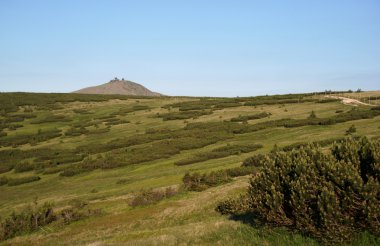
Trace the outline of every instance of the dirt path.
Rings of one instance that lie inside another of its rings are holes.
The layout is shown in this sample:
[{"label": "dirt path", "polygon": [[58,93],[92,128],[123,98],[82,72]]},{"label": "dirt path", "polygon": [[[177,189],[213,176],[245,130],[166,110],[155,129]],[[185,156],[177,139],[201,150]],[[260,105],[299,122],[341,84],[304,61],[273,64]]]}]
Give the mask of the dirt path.
[{"label": "dirt path", "polygon": [[341,99],[343,104],[350,105],[355,105],[355,106],[359,105],[374,106],[374,105],[369,104],[362,102],[358,100],[345,97],[337,96],[332,96],[328,95],[330,96],[325,96],[325,97],[337,99]]}]

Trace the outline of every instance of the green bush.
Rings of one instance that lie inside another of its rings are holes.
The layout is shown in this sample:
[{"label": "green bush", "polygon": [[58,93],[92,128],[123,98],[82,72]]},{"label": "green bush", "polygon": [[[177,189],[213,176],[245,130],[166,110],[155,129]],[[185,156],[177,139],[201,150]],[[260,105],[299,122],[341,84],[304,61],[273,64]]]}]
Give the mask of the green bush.
[{"label": "green bush", "polygon": [[0,222],[0,241],[3,240],[8,239],[21,234],[22,233],[26,233],[34,231],[38,229],[42,226],[46,225],[56,220],[56,216],[53,211],[52,205],[46,202],[43,206],[39,207],[35,207],[29,206],[19,213],[14,212],[7,218]]},{"label": "green bush", "polygon": [[255,144],[243,145],[235,144],[237,145],[229,145],[222,147],[211,150],[213,151],[198,154],[194,156],[181,160],[178,161],[174,164],[179,165],[186,165],[190,164],[204,161],[212,159],[216,159],[226,157],[232,155],[236,155],[242,153],[246,153],[251,152],[263,147],[263,146],[259,144]]},{"label": "green bush", "polygon": [[138,206],[142,206],[154,204],[158,202],[163,199],[171,197],[177,194],[178,192],[177,190],[171,187],[169,187],[164,190],[143,190],[136,194],[133,198],[129,203],[130,206],[134,207]]},{"label": "green bush", "polygon": [[190,110],[192,111],[187,111],[173,112],[161,114],[157,115],[158,118],[162,118],[164,121],[175,120],[180,120],[193,118],[197,118],[204,115],[208,115],[212,114],[212,111],[208,110],[200,110],[198,111],[194,110]]},{"label": "green bush", "polygon": [[20,162],[16,164],[14,168],[15,172],[25,172],[30,171],[34,169],[34,165],[32,163],[28,162]]},{"label": "green bush", "polygon": [[250,120],[265,118],[270,116],[271,114],[272,113],[263,112],[261,113],[251,115],[235,117],[236,118],[231,118],[230,122],[242,122]]},{"label": "green bush", "polygon": [[41,179],[39,176],[25,176],[27,177],[16,178],[12,178],[8,179],[8,185],[11,186],[15,186],[27,183],[38,181]]},{"label": "green bush", "polygon": [[229,177],[236,177],[250,175],[254,173],[256,169],[250,166],[242,166],[240,167],[233,168],[227,169],[225,169],[225,171]]},{"label": "green bush", "polygon": [[74,167],[70,167],[63,170],[59,175],[62,177],[69,177],[80,174],[87,171],[87,170],[76,166]]},{"label": "green bush", "polygon": [[241,165],[244,167],[262,167],[269,157],[266,155],[262,154],[258,154],[244,160],[243,164]]},{"label": "green bush", "polygon": [[42,131],[40,130],[35,134],[30,134],[16,135],[18,134],[13,135],[9,135],[0,139],[0,146],[6,146],[4,147],[10,146],[14,146],[16,147],[20,145],[28,144],[35,144],[41,142],[61,136],[61,130],[57,129],[54,129],[50,130],[46,130]]},{"label": "green bush", "polygon": [[194,174],[186,173],[184,176],[182,180],[183,182],[184,188],[190,191],[202,191],[208,188],[220,185],[231,181],[231,177],[229,176],[228,176],[227,172],[222,170],[222,171],[211,172],[211,173],[206,174],[192,173]]},{"label": "green bush", "polygon": [[57,115],[51,114],[43,117],[39,118],[36,119],[31,121],[31,124],[41,124],[45,123],[62,122],[68,122],[72,120],[68,118],[64,115]]},{"label": "green bush", "polygon": [[48,225],[54,222],[57,223],[61,222],[64,224],[68,224],[74,221],[101,214],[101,210],[88,209],[85,208],[85,204],[71,206],[68,208],[63,209],[59,211],[56,211],[51,203],[45,203],[41,206],[36,205],[38,204],[29,205],[19,212],[17,213],[13,211],[11,215],[0,221],[0,241],[12,238],[16,236],[21,235],[26,233],[30,233],[39,229],[44,226]]},{"label": "green bush", "polygon": [[6,177],[0,177],[0,186],[5,185],[8,183],[8,178]]},{"label": "green bush", "polygon": [[353,238],[357,232],[367,230],[379,236],[380,231],[380,141],[372,142],[365,138],[359,140],[346,139],[340,143],[336,143],[331,149],[331,153],[327,153],[317,146],[311,145],[288,152],[278,151],[269,155],[260,173],[252,177],[248,193],[237,199],[231,199],[220,203],[217,209],[224,214],[247,214],[252,220],[257,219],[264,223],[275,226],[285,226],[314,237],[323,242],[330,244],[346,242]]}]

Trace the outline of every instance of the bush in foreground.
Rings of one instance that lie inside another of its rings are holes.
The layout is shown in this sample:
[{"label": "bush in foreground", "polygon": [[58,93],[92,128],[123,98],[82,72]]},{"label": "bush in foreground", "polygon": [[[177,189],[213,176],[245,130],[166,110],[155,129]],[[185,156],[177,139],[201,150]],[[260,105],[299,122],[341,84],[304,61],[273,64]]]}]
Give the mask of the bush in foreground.
[{"label": "bush in foreground", "polygon": [[363,137],[361,140],[347,139],[334,145],[329,153],[325,153],[320,147],[311,145],[288,152],[279,151],[269,155],[263,166],[262,171],[252,178],[248,192],[238,199],[231,199],[219,204],[217,210],[224,214],[249,214],[252,220],[256,218],[270,225],[279,226],[285,226],[316,238],[322,242],[330,244],[346,242],[351,239],[357,232],[367,230],[376,235],[380,234],[380,141],[372,142]]},{"label": "bush in foreground", "polygon": [[57,211],[53,207],[52,203],[45,203],[41,206],[36,205],[38,204],[29,205],[19,212],[14,212],[9,216],[0,221],[0,241],[8,239],[25,233],[29,233],[37,230],[42,227],[54,222],[58,223],[60,222],[65,224],[85,218],[96,215],[100,214],[101,210],[94,210],[85,208],[85,204],[76,205]]}]

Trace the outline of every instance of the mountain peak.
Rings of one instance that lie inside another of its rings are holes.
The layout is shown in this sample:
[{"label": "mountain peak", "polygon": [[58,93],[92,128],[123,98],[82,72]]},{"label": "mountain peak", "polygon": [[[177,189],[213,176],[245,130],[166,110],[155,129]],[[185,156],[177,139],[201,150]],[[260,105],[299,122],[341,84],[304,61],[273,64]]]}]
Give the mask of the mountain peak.
[{"label": "mountain peak", "polygon": [[115,78],[111,80],[107,83],[97,86],[90,87],[75,91],[72,93],[87,94],[115,94],[124,95],[145,96],[162,96],[162,94],[150,91],[150,90],[140,84],[128,80],[124,80],[124,78],[121,79],[121,80],[116,77]]}]

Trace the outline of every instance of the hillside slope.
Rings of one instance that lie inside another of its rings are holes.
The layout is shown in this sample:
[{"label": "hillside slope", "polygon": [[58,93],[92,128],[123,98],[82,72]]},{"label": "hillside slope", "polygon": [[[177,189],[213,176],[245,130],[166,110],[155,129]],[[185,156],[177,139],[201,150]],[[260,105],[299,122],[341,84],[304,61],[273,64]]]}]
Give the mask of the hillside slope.
[{"label": "hillside slope", "polygon": [[163,96],[159,93],[153,92],[148,89],[145,87],[137,83],[131,81],[125,80],[120,80],[116,78],[109,82],[98,86],[89,87],[75,91],[72,93],[87,94],[103,94],[108,95],[115,94],[122,95],[145,96]]},{"label": "hillside slope", "polygon": [[[199,191],[185,190],[183,179],[187,173],[208,174],[225,170],[240,168],[245,160],[257,154],[266,154],[277,148],[290,150],[310,142],[317,142],[327,147],[334,141],[346,137],[348,130],[354,125],[356,130],[349,133],[355,137],[364,136],[370,139],[380,139],[380,111],[378,107],[345,105],[339,99],[325,98],[324,94],[296,94],[239,98],[140,97],[103,95],[15,93],[0,93],[0,110],[2,114],[0,128],[0,245],[319,245],[316,240],[300,233],[290,232],[282,228],[273,228],[257,225],[243,217],[223,216],[214,210],[219,202],[245,193],[251,176],[238,176],[225,183]],[[58,220],[46,225],[40,225],[34,230],[17,231],[1,240],[2,228],[9,230],[15,222],[2,227],[2,222],[12,217],[13,211],[18,215],[25,209],[43,206],[45,202],[51,203],[57,216],[79,209],[100,212],[81,217],[67,217],[67,221]],[[132,201],[141,194],[152,189],[164,191],[163,199],[151,204],[133,206]],[[349,245],[375,245],[378,237],[365,232]],[[165,197],[168,186],[176,191],[171,196]],[[250,148],[253,144],[263,145],[260,149]],[[262,167],[254,167],[252,173],[260,172]],[[364,91],[360,98],[369,97]]]}]

